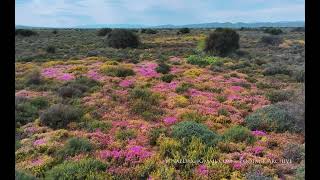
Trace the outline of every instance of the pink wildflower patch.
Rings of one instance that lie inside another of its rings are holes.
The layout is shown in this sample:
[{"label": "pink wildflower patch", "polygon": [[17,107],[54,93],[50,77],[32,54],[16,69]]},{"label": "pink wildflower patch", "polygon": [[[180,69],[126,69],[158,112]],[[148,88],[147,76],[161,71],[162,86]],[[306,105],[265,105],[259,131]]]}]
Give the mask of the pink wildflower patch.
[{"label": "pink wildflower patch", "polygon": [[142,76],[149,77],[159,77],[160,75],[161,74],[157,73],[155,69],[158,65],[154,63],[145,63],[147,64],[142,64],[140,68],[139,67],[138,71]]},{"label": "pink wildflower patch", "polygon": [[233,164],[233,168],[236,170],[238,170],[242,169],[243,164],[240,162],[236,162]]},{"label": "pink wildflower patch", "polygon": [[251,150],[250,148],[250,152],[251,152],[255,155],[261,155],[261,154],[264,150],[266,148],[259,146],[255,147],[254,146]]},{"label": "pink wildflower patch", "polygon": [[231,85],[230,90],[235,91],[242,91],[244,89],[240,86],[232,86]]},{"label": "pink wildflower patch", "polygon": [[65,81],[72,80],[75,78],[72,74],[71,74],[64,73],[59,76],[56,77],[58,78],[56,79]]},{"label": "pink wildflower patch", "polygon": [[40,159],[34,159],[36,160],[32,160],[31,164],[32,162],[32,165],[37,166],[43,163],[44,162]]},{"label": "pink wildflower patch", "polygon": [[175,117],[165,117],[167,118],[163,118],[165,119],[163,120],[165,124],[169,125],[174,124],[177,120],[177,118]]},{"label": "pink wildflower patch", "polygon": [[133,80],[124,80],[120,82],[119,85],[119,86],[124,87],[131,87],[133,84]]},{"label": "pink wildflower patch", "polygon": [[256,131],[252,131],[252,135],[257,136],[265,136],[266,134],[266,132],[258,130],[254,130]]},{"label": "pink wildflower patch", "polygon": [[102,80],[103,78],[104,77],[97,72],[92,70],[91,70],[89,71],[88,71],[86,75],[88,75],[86,76],[92,79],[95,80],[99,81],[97,80]]},{"label": "pink wildflower patch", "polygon": [[201,165],[197,167],[196,170],[197,173],[203,176],[208,176],[208,172],[209,172],[206,166],[205,165]]},{"label": "pink wildflower patch", "polygon": [[36,146],[41,145],[46,143],[45,139],[39,139],[35,141],[34,141],[33,145]]},{"label": "pink wildflower patch", "polygon": [[63,73],[62,69],[58,68],[44,68],[41,73],[42,76],[49,78],[54,78],[60,80],[66,81],[71,80],[75,78],[72,74],[67,73]]}]

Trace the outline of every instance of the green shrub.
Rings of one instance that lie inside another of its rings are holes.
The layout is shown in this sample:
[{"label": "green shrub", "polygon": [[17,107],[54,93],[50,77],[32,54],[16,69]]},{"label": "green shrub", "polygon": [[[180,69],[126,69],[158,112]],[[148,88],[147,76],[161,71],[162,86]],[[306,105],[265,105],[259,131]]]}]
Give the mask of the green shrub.
[{"label": "green shrub", "polygon": [[67,161],[52,168],[51,170],[47,171],[45,177],[50,180],[61,179],[95,179],[99,180],[108,179],[107,175],[105,171],[107,167],[105,164],[97,160],[91,159],[81,159],[83,160],[75,161]]},{"label": "green shrub", "polygon": [[191,64],[201,66],[199,67],[204,67],[208,65],[219,66],[223,65],[223,62],[219,58],[211,56],[203,56],[195,55],[191,55],[187,58],[187,62]]},{"label": "green shrub", "polygon": [[283,156],[285,159],[292,160],[292,162],[296,163],[300,163],[304,158],[305,154],[305,151],[303,145],[292,143],[290,143],[286,145],[283,151]]},{"label": "green shrub", "polygon": [[264,44],[271,45],[278,45],[282,43],[283,42],[283,38],[276,36],[263,36],[262,38],[261,36],[260,42]]},{"label": "green shrub", "polygon": [[55,129],[59,129],[66,128],[69,123],[71,122],[75,122],[79,120],[81,116],[81,111],[70,106],[61,104],[57,104],[52,106],[51,107],[41,114],[40,119],[41,124],[42,124],[51,128]]},{"label": "green shrub", "polygon": [[151,130],[149,134],[149,141],[150,145],[154,145],[152,146],[156,145],[157,140],[160,136],[162,134],[167,135],[167,130],[164,128],[157,128],[155,129],[151,129]]},{"label": "green shrub", "polygon": [[255,139],[251,132],[248,128],[241,126],[234,126],[230,128],[223,134],[223,138],[227,141],[235,142],[236,143],[240,142],[244,142],[244,141],[251,144],[252,143],[253,143]]},{"label": "green shrub", "polygon": [[141,30],[141,33],[150,34],[157,34],[157,31],[154,29],[144,29],[144,31]]},{"label": "green shrub", "polygon": [[42,80],[40,72],[38,69],[36,69],[32,71],[27,74],[26,75],[25,80],[27,85],[37,85],[41,84]]},{"label": "green shrub", "polygon": [[99,30],[98,29],[97,36],[105,36],[111,32],[113,30],[110,28],[103,28]]},{"label": "green shrub", "polygon": [[18,35],[25,37],[34,36],[35,35],[39,35],[34,31],[26,29],[16,29],[15,32],[16,37]]},{"label": "green shrub", "polygon": [[53,34],[57,34],[59,32],[57,30],[53,30],[52,33]]},{"label": "green shrub", "polygon": [[101,131],[106,133],[106,132],[112,128],[112,124],[109,122],[104,122],[96,120],[91,120],[89,121],[83,122],[79,124],[80,127],[85,129],[86,130],[90,132],[93,132],[97,130],[98,129],[102,130]]},{"label": "green shrub", "polygon": [[157,72],[159,73],[166,74],[170,72],[170,66],[169,65],[164,63],[160,63],[156,69]]},{"label": "green shrub", "polygon": [[228,110],[224,108],[220,108],[218,111],[218,115],[220,116],[220,115],[228,117],[229,115],[230,114]]},{"label": "green shrub", "polygon": [[56,52],[56,48],[53,46],[49,46],[46,48],[46,52],[52,54],[54,54]]},{"label": "green shrub", "polygon": [[139,88],[135,88],[130,92],[129,99],[130,97],[131,110],[133,113],[141,115],[144,119],[149,120],[155,120],[160,117],[163,113],[161,109],[159,109],[159,107],[160,101],[159,103],[160,96],[146,89]]},{"label": "green shrub", "polygon": [[257,110],[245,118],[245,122],[248,127],[253,130],[263,130],[270,131],[283,132],[289,130],[289,131],[293,131],[294,130],[296,125],[292,118],[290,118],[289,114],[285,111],[273,105],[268,105],[270,106],[267,106]]},{"label": "green shrub", "polygon": [[283,33],[283,31],[279,28],[266,28],[264,31],[264,33],[266,33],[274,35],[278,35]]},{"label": "green shrub", "polygon": [[219,95],[215,98],[221,103],[222,103],[226,101],[227,99],[227,97],[222,95]]},{"label": "green shrub", "polygon": [[132,32],[128,30],[120,29],[116,29],[112,31],[107,35],[107,45],[111,47],[119,49],[120,48],[125,48],[129,47],[134,48],[138,46],[140,44],[138,36],[136,35]]},{"label": "green shrub", "polygon": [[24,125],[35,120],[38,116],[38,108],[34,105],[27,99],[26,98],[16,97],[15,102],[15,121],[17,126]]},{"label": "green shrub", "polygon": [[294,77],[297,82],[304,82],[305,78],[305,71],[303,70],[299,70],[294,73]]},{"label": "green shrub", "polygon": [[211,33],[207,38],[205,43],[205,47],[204,51],[207,52],[213,53],[219,55],[225,55],[239,48],[239,34],[235,31],[231,29],[224,29],[220,28],[222,29],[218,29]]},{"label": "green shrub", "polygon": [[270,91],[266,93],[266,95],[267,99],[273,103],[279,102],[282,101],[286,101],[290,99],[291,97],[292,95],[293,97],[293,92],[291,91],[275,90],[271,91]]},{"label": "green shrub", "polygon": [[185,34],[190,33],[190,29],[188,28],[182,28],[178,30],[177,34]]},{"label": "green shrub", "polygon": [[202,115],[195,111],[191,112],[188,112],[181,114],[180,119],[183,121],[193,121],[199,123],[203,122],[203,121],[207,120],[207,117]]},{"label": "green shrub", "polygon": [[178,93],[183,93],[188,91],[190,87],[191,88],[195,86],[194,85],[189,83],[183,83],[174,90]]},{"label": "green shrub", "polygon": [[170,74],[163,74],[165,75],[161,76],[161,80],[165,82],[170,83],[173,79],[177,77],[176,75]]},{"label": "green shrub", "polygon": [[118,131],[117,131],[115,135],[116,139],[124,141],[124,140],[128,140],[132,139],[136,137],[136,134],[134,130],[130,129],[122,129]]},{"label": "green shrub", "polygon": [[75,88],[71,86],[64,86],[60,88],[59,88],[57,92],[58,92],[59,96],[63,97],[64,98],[65,98],[70,97],[68,98],[75,97],[79,97],[82,93],[82,91],[77,88]]},{"label": "green shrub", "polygon": [[290,70],[283,66],[279,66],[273,65],[274,66],[270,66],[264,69],[265,70],[261,73],[265,76],[270,76],[278,74],[290,75],[289,76],[293,73]]},{"label": "green shrub", "polygon": [[58,150],[58,155],[61,157],[65,158],[68,156],[73,156],[80,153],[90,152],[93,148],[92,144],[86,139],[84,138],[74,137],[69,139],[64,147],[59,152]]},{"label": "green shrub", "polygon": [[36,180],[37,178],[30,174],[26,173],[22,171],[19,171],[15,170],[15,179],[18,180]]},{"label": "green shrub", "polygon": [[126,67],[120,66],[106,66],[108,67],[103,67],[102,70],[103,73],[109,76],[118,77],[125,77],[135,75],[135,72],[131,69]]},{"label": "green shrub", "polygon": [[210,130],[205,126],[201,124],[191,121],[183,121],[173,126],[172,132],[172,136],[177,139],[181,140],[184,144],[188,144],[190,143],[193,136],[194,136],[202,140],[203,142],[204,143],[210,146],[215,145],[217,142],[219,138],[217,134]]}]

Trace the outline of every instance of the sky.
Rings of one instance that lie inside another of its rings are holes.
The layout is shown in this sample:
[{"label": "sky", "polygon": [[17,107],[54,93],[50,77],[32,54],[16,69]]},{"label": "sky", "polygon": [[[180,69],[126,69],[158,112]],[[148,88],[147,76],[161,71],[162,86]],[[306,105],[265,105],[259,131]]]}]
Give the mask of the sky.
[{"label": "sky", "polygon": [[50,27],[71,27],[81,25],[104,24],[129,24],[158,25],[171,24],[176,25],[193,24],[215,22],[266,22],[289,21],[304,21],[305,17],[305,4],[304,0],[15,0],[15,24],[20,25]]}]

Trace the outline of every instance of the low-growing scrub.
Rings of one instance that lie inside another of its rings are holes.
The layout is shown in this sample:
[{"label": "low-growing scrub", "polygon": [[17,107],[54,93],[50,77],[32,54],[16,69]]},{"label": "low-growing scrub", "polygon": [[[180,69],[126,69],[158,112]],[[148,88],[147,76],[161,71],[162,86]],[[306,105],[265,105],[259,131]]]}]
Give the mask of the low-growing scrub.
[{"label": "low-growing scrub", "polygon": [[134,33],[128,30],[122,29],[116,29],[107,34],[107,38],[106,41],[108,46],[111,47],[119,49],[120,48],[128,48],[126,47],[136,48],[140,43],[138,36]]},{"label": "low-growing scrub", "polygon": [[275,90],[271,91],[270,91],[266,93],[266,95],[267,99],[273,103],[279,102],[282,101],[286,101],[290,99],[293,94],[293,92],[291,91]]},{"label": "low-growing scrub", "polygon": [[215,145],[219,139],[219,137],[217,134],[210,130],[205,126],[201,124],[191,121],[185,121],[177,124],[172,128],[172,136],[177,139],[181,140],[184,144],[188,144],[190,143],[193,136],[194,136],[200,139],[205,143],[210,146]]},{"label": "low-growing scrub", "polygon": [[245,118],[245,122],[248,127],[253,130],[261,130],[272,131],[281,132],[290,131],[294,131],[296,125],[294,121],[285,110],[282,109],[273,105],[270,105],[257,110]]},{"label": "low-growing scrub", "polygon": [[93,146],[87,139],[83,138],[73,137],[75,138],[70,138],[67,142],[65,146],[59,152],[58,150],[58,155],[63,158],[65,158],[68,156],[73,156],[77,154],[82,153],[90,152],[93,148]]},{"label": "low-growing scrub", "polygon": [[47,172],[45,177],[48,179],[75,179],[73,178],[80,179],[95,179],[99,180],[108,179],[107,173],[105,173],[107,166],[103,163],[97,160],[93,159],[83,159],[79,161],[67,161],[54,167],[50,170]]},{"label": "low-growing scrub", "polygon": [[61,104],[57,104],[52,106],[51,107],[41,114],[40,119],[41,124],[42,124],[51,128],[55,129],[59,129],[66,128],[69,123],[79,121],[80,118],[82,113],[81,112],[80,110],[76,109],[71,106]]},{"label": "low-growing scrub", "polygon": [[111,32],[113,30],[110,28],[104,28],[100,29],[97,33],[98,36],[105,36]]},{"label": "low-growing scrub", "polygon": [[108,65],[104,65],[106,66],[102,66],[101,69],[102,73],[103,73],[109,76],[119,77],[123,77],[135,75],[135,73],[132,69],[122,66]]},{"label": "low-growing scrub", "polygon": [[248,128],[241,126],[235,126],[230,128],[223,134],[223,138],[227,141],[236,142],[236,143],[241,142],[246,142],[251,144],[253,143],[255,139],[251,132]]},{"label": "low-growing scrub", "polygon": [[159,73],[166,74],[170,72],[170,66],[169,65],[164,63],[160,63],[156,69],[157,72]]},{"label": "low-growing scrub", "polygon": [[287,144],[284,149],[283,153],[283,157],[286,159],[291,160],[296,163],[300,163],[304,158],[305,155],[304,146],[299,144],[294,144],[290,143],[292,144]]},{"label": "low-growing scrub", "polygon": [[177,77],[176,75],[170,74],[163,74],[165,75],[161,76],[161,80],[165,82],[170,83],[173,79]]}]

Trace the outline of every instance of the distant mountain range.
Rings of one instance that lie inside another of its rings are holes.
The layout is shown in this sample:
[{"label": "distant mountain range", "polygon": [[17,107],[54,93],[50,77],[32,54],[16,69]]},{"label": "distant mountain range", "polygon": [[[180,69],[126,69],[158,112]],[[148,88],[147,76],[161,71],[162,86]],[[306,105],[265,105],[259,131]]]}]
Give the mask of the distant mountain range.
[{"label": "distant mountain range", "polygon": [[[152,28],[185,28],[183,27],[192,28],[216,28],[220,27],[229,28],[239,28],[244,27],[248,28],[269,27],[304,27],[306,22],[302,21],[282,21],[280,22],[266,22],[246,23],[240,22],[236,23],[232,23],[228,22],[222,23],[217,22],[209,23],[192,24],[182,25],[173,25],[169,24],[165,25],[152,26],[137,24],[101,24],[83,25],[71,27],[72,28],[90,29],[99,28]],[[49,27],[34,27],[30,26],[16,25],[17,30],[18,29],[43,28],[51,28]]]}]

